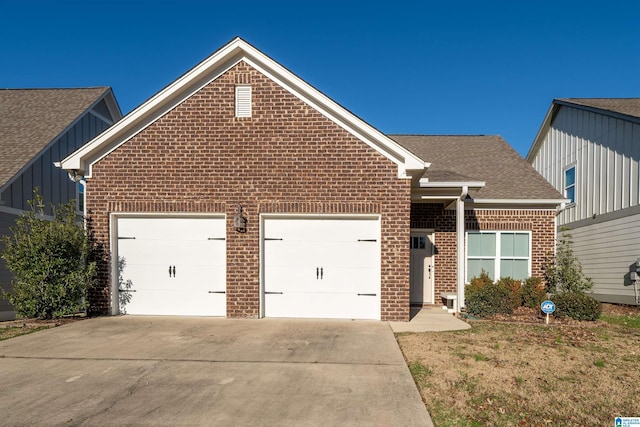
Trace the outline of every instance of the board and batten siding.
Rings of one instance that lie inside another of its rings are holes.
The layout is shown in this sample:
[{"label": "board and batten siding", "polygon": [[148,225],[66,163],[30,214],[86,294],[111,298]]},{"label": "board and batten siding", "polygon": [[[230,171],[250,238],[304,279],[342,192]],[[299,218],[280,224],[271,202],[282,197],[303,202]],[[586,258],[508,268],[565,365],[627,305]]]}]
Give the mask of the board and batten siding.
[{"label": "board and batten siding", "polygon": [[69,179],[67,172],[55,167],[53,163],[61,160],[109,127],[109,123],[90,113],[86,113],[77,123],[61,136],[43,152],[17,176],[3,192],[0,198],[4,206],[20,210],[25,210],[29,209],[28,202],[33,196],[33,188],[39,188],[42,195],[48,213],[50,213],[50,205],[63,203],[76,198],[76,184]]},{"label": "board and batten siding", "polygon": [[640,173],[640,124],[572,107],[561,106],[532,164],[536,170],[556,188],[564,194],[564,170],[570,166],[576,164],[575,204],[570,205],[558,214],[558,224],[561,226],[592,217],[628,208],[639,204]]},{"label": "board and batten siding", "polygon": [[637,289],[628,277],[631,270],[635,271],[635,261],[640,255],[640,214],[574,228],[570,232],[572,236],[574,253],[582,264],[584,273],[594,281],[593,296],[601,301],[625,304],[636,304],[637,298],[636,293],[640,293],[640,285]]},{"label": "board and batten siding", "polygon": [[634,304],[638,301],[634,284],[630,281],[629,274],[633,264],[640,255],[640,125],[635,121],[594,112],[590,110],[561,105],[531,165],[556,188],[564,194],[564,173],[567,168],[576,165],[575,202],[558,213],[557,221],[558,229],[568,228],[572,236],[574,253],[581,263],[585,274],[594,281],[593,295],[602,302]]},{"label": "board and batten siding", "polygon": [[[12,291],[12,283],[13,277],[11,273],[6,269],[5,262],[1,257],[0,260],[0,289],[3,291]],[[0,212],[0,236],[4,236],[10,233],[10,229],[15,223],[17,217],[16,215],[4,212]],[[15,319],[15,315],[13,308],[5,298],[0,297],[0,321]],[[4,246],[0,240],[0,252],[4,251]]]}]

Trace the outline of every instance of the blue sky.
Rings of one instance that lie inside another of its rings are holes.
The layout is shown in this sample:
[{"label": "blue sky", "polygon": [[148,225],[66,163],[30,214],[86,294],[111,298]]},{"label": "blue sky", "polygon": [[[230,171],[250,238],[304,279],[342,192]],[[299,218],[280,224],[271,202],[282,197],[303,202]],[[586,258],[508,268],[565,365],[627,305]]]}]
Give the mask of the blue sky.
[{"label": "blue sky", "polygon": [[630,1],[436,1],[270,1],[138,0],[92,1],[0,0],[0,88],[111,86],[125,114],[233,38],[238,35],[384,133],[436,134],[501,134],[523,157],[527,153],[553,97],[640,97],[640,2]]}]

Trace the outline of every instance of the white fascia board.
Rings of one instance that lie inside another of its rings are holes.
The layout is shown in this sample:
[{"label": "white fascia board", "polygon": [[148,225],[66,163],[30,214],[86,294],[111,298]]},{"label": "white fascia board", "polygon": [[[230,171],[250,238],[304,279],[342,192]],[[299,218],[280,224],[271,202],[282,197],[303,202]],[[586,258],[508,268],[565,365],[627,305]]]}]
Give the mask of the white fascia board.
[{"label": "white fascia board", "polygon": [[473,199],[470,203],[477,207],[486,207],[495,209],[511,207],[520,208],[526,207],[527,208],[549,208],[556,209],[566,203],[568,199]]},{"label": "white fascia board", "polygon": [[236,38],[159,92],[89,143],[62,161],[61,165],[64,170],[76,170],[90,178],[90,166],[152,123],[172,108],[211,82],[239,62],[243,60],[267,76],[303,101],[398,165],[398,177],[409,178],[422,174],[429,165],[385,135],[355,116],[270,58],[240,38]]},{"label": "white fascia board", "polygon": [[525,156],[526,161],[532,164],[550,127],[552,120],[555,115],[557,108],[554,100],[549,108],[539,129],[526,157]]},{"label": "white fascia board", "polygon": [[464,187],[473,188],[482,188],[487,184],[483,181],[472,181],[464,182],[460,181],[450,182],[431,182],[424,178],[420,180],[420,188],[460,188]]}]

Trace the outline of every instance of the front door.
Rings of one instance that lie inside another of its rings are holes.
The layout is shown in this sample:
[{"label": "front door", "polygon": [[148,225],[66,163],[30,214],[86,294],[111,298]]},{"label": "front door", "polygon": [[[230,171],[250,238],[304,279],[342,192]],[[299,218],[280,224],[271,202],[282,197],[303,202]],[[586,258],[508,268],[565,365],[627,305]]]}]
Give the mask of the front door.
[{"label": "front door", "polygon": [[411,304],[417,305],[430,304],[434,304],[433,276],[434,278],[433,259],[433,232],[413,230],[411,231],[410,250],[411,255],[410,264]]}]

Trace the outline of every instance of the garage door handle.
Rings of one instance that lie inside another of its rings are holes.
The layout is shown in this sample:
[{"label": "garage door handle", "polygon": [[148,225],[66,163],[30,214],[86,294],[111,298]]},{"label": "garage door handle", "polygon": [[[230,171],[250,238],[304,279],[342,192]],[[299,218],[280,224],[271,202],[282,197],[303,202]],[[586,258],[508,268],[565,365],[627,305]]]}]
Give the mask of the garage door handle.
[{"label": "garage door handle", "polygon": [[169,271],[169,277],[175,277],[176,273],[176,269],[174,264],[173,268],[170,264],[168,271]]},{"label": "garage door handle", "polygon": [[361,296],[377,296],[377,294],[373,293],[359,293],[356,295]]},{"label": "garage door handle", "polygon": [[119,289],[118,289],[119,292],[136,292],[136,290]]},{"label": "garage door handle", "polygon": [[281,295],[284,293],[282,292],[277,292],[265,291],[265,294],[276,294]]},{"label": "garage door handle", "polygon": [[209,294],[224,294],[227,292],[225,291],[208,291]]},{"label": "garage door handle", "polygon": [[321,267],[320,270],[320,278],[322,281],[323,277],[323,267]]},{"label": "garage door handle", "polygon": [[377,242],[377,239],[359,239],[356,241],[361,242]]}]

